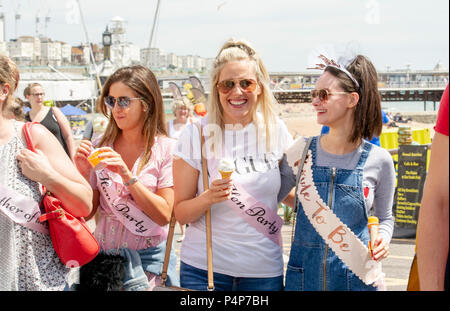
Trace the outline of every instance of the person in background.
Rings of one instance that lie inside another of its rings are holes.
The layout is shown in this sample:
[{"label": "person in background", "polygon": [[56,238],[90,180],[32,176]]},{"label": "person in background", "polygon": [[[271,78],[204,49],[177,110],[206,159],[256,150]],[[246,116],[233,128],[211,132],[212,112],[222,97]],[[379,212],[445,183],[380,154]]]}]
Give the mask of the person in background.
[{"label": "person in background", "polygon": [[[382,123],[388,125],[390,124],[390,120],[385,111],[381,110],[382,114]],[[381,146],[380,139],[380,137],[378,136],[374,136],[368,141],[371,143],[378,146]],[[327,126],[323,126],[321,131],[321,135],[330,133],[329,132],[329,127]]]},{"label": "person in background", "polygon": [[432,144],[429,168],[424,187],[422,200],[419,213],[417,232],[417,262],[420,286],[420,290],[429,291],[434,291],[449,290],[449,196],[449,86],[448,83],[442,97],[440,105]]},{"label": "person in background", "polygon": [[27,122],[38,122],[45,126],[57,139],[61,144],[68,155],[72,160],[75,152],[75,144],[70,124],[64,114],[56,107],[46,107],[44,104],[45,93],[43,87],[38,83],[32,83],[25,88],[24,93],[25,98],[30,102],[31,109],[25,116]]},{"label": "person in background", "polygon": [[[22,131],[24,124],[12,118],[5,117],[4,113],[14,101],[15,81],[14,69],[10,67],[12,62],[6,56],[0,56],[0,198],[0,238],[0,291],[59,291],[65,289],[67,276],[69,269],[64,266],[54,251],[48,228],[36,221],[40,217],[39,203],[41,199],[41,185],[60,199],[65,209],[76,217],[86,217],[92,212],[92,191],[89,185],[79,173],[56,139],[44,126],[38,124],[33,126],[30,132],[32,142],[37,150],[37,154],[29,150]],[[19,212],[11,215],[12,207]]]},{"label": "person in background", "polygon": [[[379,218],[379,234],[373,245],[371,254],[366,248],[351,257],[362,259],[354,263],[360,272],[361,265],[368,268],[369,260],[380,261],[388,256],[389,244],[392,237],[394,221],[392,214],[392,208],[395,186],[395,171],[391,156],[387,150],[370,143],[363,138],[380,135],[382,128],[381,97],[378,91],[377,73],[374,66],[367,57],[360,55],[346,62],[337,63],[321,55],[324,64],[316,68],[324,70],[311,93],[318,123],[329,126],[330,130],[328,134],[313,137],[309,150],[312,156],[308,158],[311,167],[306,171],[313,176],[311,181],[302,175],[299,188],[296,194],[298,198],[296,227],[286,274],[285,289],[291,291],[347,291],[352,290],[371,291],[379,289],[371,280],[361,281],[367,275],[358,275],[347,266],[353,262],[346,262],[337,255],[334,248],[339,240],[332,231],[316,231],[317,226],[330,223],[336,216],[339,223],[352,231],[360,243],[367,246],[369,241],[368,216],[373,214]],[[293,168],[303,154],[298,154],[291,160],[284,157],[282,163],[282,185],[278,201],[283,201],[297,183]],[[307,194],[316,194],[322,201],[319,206],[326,205],[321,213],[311,215],[310,211],[319,207],[318,199],[310,200]],[[356,250],[347,244],[339,244],[343,252]],[[290,149],[301,145],[305,138],[301,136]],[[288,197],[284,202],[293,207],[293,200]],[[337,222],[331,230],[338,226]]]},{"label": "person in background", "polygon": [[[167,124],[168,133],[170,138],[178,139],[178,138],[183,130],[188,124],[192,124],[196,119],[192,115],[192,105],[188,98],[183,96],[180,100],[174,101],[173,106],[173,111],[175,118],[170,120]],[[184,238],[185,234],[185,225],[180,225],[179,223],[181,236],[176,242],[182,242]]]},{"label": "person in background", "polygon": [[[160,284],[168,231],[168,224],[171,217],[173,205],[172,150],[176,141],[168,137],[165,124],[163,101],[157,79],[149,69],[143,66],[122,67],[109,77],[103,88],[101,96],[97,104],[105,116],[111,115],[105,133],[93,142],[83,140],[77,150],[75,157],[75,164],[83,176],[90,182],[94,192],[93,204],[94,210],[92,217],[98,209],[99,213],[94,235],[99,242],[101,250],[99,256],[85,266],[92,274],[84,274],[84,265],[80,274],[80,285],[83,290],[94,289],[98,285],[100,290],[150,290]],[[179,285],[176,273],[176,256],[173,249],[168,272],[168,285]],[[94,149],[102,152],[98,159],[99,163],[94,170],[88,159]],[[109,271],[104,271],[104,262],[109,262],[112,255],[115,263]],[[114,271],[123,271],[123,274],[114,275]],[[81,277],[85,275],[88,281],[84,282]],[[109,282],[96,282],[100,278]]]},{"label": "person in background", "polygon": [[175,118],[167,122],[167,127],[170,138],[178,139],[178,138],[183,130],[186,126],[186,125],[191,124],[197,120],[192,116],[192,105],[187,97],[182,97],[182,99],[174,101],[173,106],[173,111]]},{"label": "person in background", "polygon": [[97,115],[99,116],[96,116],[86,124],[85,129],[83,133],[83,140],[88,140],[93,141],[95,140],[105,132],[107,124],[108,124],[108,119],[102,115]]},{"label": "person in background", "polygon": [[[283,259],[282,248],[275,232],[271,235],[260,228],[257,223],[252,223],[249,214],[243,213],[229,200],[232,184],[240,189],[240,193],[246,193],[243,203],[256,202],[265,212],[266,217],[277,220],[277,198],[280,182],[279,161],[285,148],[293,141],[285,125],[276,115],[274,98],[269,87],[269,76],[259,55],[247,42],[230,39],[223,46],[215,59],[211,76],[211,89],[207,116],[201,119],[200,124],[188,125],[179,138],[174,154],[174,165],[173,169],[175,196],[175,215],[180,224],[189,223],[181,249],[180,279],[182,287],[198,290],[206,290],[208,286],[205,223],[205,211],[211,208],[212,243],[214,282],[215,290],[222,291],[283,290]],[[199,125],[209,147],[205,146],[210,185],[208,191],[203,189],[200,149],[200,134]],[[222,179],[218,169],[220,161],[228,157],[230,168],[235,170],[231,178]]]}]

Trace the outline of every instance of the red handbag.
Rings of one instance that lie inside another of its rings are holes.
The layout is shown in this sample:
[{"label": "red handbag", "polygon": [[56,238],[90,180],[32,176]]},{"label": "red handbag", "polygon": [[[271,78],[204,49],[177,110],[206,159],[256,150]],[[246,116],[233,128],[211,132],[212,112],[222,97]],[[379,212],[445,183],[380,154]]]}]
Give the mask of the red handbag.
[{"label": "red handbag", "polygon": [[[40,222],[48,221],[50,236],[56,253],[64,265],[71,267],[75,267],[82,266],[95,258],[99,251],[99,245],[86,223],[83,217],[75,217],[65,210],[60,200],[55,197],[42,186],[43,194],[41,205],[42,216],[38,218]],[[25,123],[23,130],[28,145],[28,149],[36,153],[36,151],[32,142],[30,132],[31,126],[39,123],[33,122]]]}]

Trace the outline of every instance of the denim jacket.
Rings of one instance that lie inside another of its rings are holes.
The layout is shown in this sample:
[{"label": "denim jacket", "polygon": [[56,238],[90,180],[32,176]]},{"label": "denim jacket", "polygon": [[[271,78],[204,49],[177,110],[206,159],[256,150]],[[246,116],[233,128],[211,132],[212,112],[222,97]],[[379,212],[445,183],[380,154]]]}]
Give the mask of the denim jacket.
[{"label": "denim jacket", "polygon": [[[161,275],[163,266],[166,247],[166,241],[161,242],[158,246],[136,251],[125,248],[119,249],[119,254],[126,259],[125,268],[124,284],[123,284],[125,291],[138,291],[145,290],[149,287],[149,283],[145,271],[157,275]],[[176,270],[177,257],[172,246],[167,274],[166,286],[179,286],[179,281]],[[116,250],[112,251],[116,254]]]}]

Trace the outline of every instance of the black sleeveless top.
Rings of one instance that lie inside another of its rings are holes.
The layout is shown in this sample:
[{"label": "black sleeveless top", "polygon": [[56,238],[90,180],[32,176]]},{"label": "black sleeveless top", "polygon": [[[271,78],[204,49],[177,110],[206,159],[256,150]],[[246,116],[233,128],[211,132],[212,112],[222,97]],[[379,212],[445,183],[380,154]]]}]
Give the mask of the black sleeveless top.
[{"label": "black sleeveless top", "polygon": [[[70,157],[70,155],[59,124],[53,112],[53,108],[50,108],[48,113],[40,123],[41,124],[47,128],[57,139],[63,147],[68,156]],[[31,117],[30,119],[29,111],[24,118],[28,121],[31,122]]]}]

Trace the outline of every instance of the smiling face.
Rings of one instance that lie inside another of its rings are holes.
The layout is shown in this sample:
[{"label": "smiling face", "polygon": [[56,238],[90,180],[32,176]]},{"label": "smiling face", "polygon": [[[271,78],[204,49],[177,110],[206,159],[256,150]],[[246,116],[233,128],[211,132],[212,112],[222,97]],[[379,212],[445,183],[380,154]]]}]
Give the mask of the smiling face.
[{"label": "smiling face", "polygon": [[318,97],[314,98],[312,104],[317,113],[317,123],[335,128],[344,125],[348,125],[353,123],[353,114],[355,103],[350,93],[341,94],[345,91],[340,87],[339,80],[331,74],[326,71],[318,80],[316,84],[316,90],[325,89],[329,92],[328,99],[321,101]]},{"label": "smiling face", "polygon": [[[254,92],[245,92],[239,85],[235,85],[234,88],[227,93],[221,93],[219,90],[219,98],[223,113],[223,119],[225,124],[241,124],[244,126],[252,122],[253,116],[253,111],[256,109],[258,96],[262,92],[259,84]],[[256,73],[255,62],[248,60],[242,60],[238,61],[232,61],[225,64],[221,70],[218,81],[219,83],[225,80],[232,80],[251,79],[255,81],[258,81]]]},{"label": "smiling face", "polygon": [[189,108],[185,106],[178,106],[175,111],[175,116],[176,120],[181,121],[186,121],[189,116]]},{"label": "smiling face", "polygon": [[[144,123],[145,117],[148,112],[144,112],[144,104],[138,99],[132,99],[128,107],[122,108],[116,103],[111,111],[115,121],[118,127],[122,130],[142,129]],[[129,87],[121,82],[117,82],[112,84],[109,90],[109,96],[116,98],[116,99],[120,97],[136,98],[140,97]]]}]

